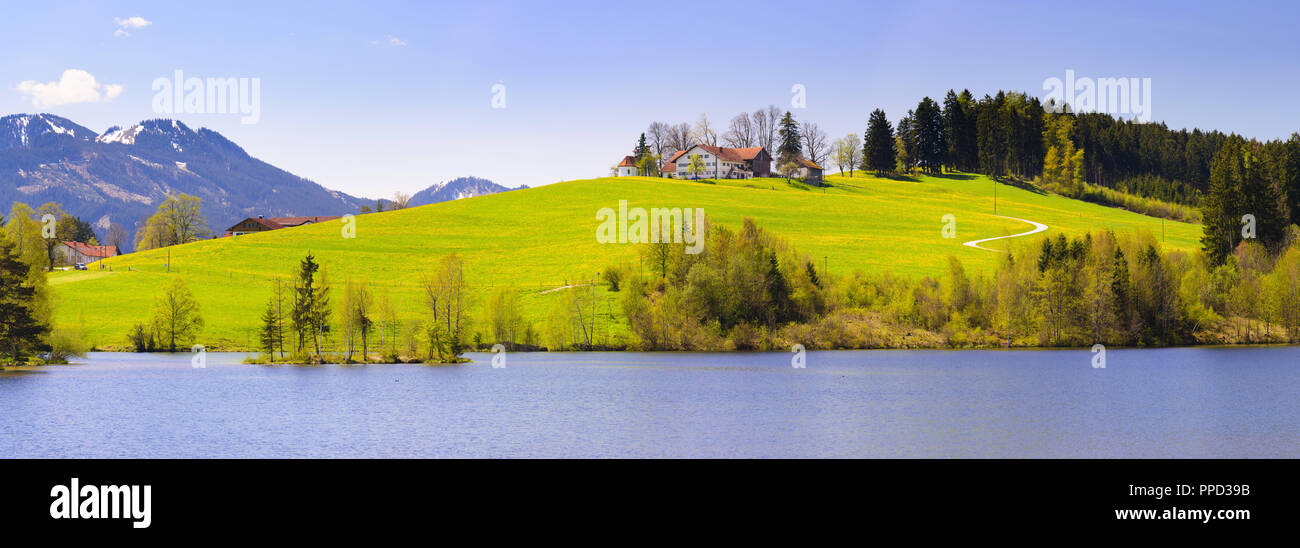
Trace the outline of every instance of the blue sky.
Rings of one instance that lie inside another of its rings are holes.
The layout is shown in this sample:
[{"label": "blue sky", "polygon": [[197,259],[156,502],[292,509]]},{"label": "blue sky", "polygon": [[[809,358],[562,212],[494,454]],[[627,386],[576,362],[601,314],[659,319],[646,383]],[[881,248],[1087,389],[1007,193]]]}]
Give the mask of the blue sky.
[{"label": "blue sky", "polygon": [[[261,120],[245,126],[235,114],[165,115],[219,131],[261,159],[332,188],[372,198],[410,191],[466,174],[485,177],[511,187],[606,175],[651,121],[692,122],[705,112],[718,128],[740,111],[790,106],[792,84],[807,88],[807,108],[793,111],[799,119],[815,121],[833,137],[863,132],[869,111],[882,107],[894,121],[925,94],[940,99],[948,88],[968,88],[978,96],[1005,88],[1043,96],[1043,81],[1073,69],[1079,76],[1152,78],[1152,118],[1175,127],[1213,128],[1271,140],[1300,130],[1300,111],[1294,99],[1300,80],[1295,34],[1300,10],[1294,3],[1235,2],[1221,7],[1184,2],[924,2],[606,2],[110,2],[26,3],[6,5],[5,55],[0,57],[0,113],[53,112],[98,131],[154,117],[152,82],[182,69],[188,78],[260,78]],[[101,100],[36,107],[22,84],[57,82],[66,69],[86,70],[100,85]],[[492,109],[492,85],[505,85],[506,109]],[[131,17],[144,18],[147,27],[117,22]],[[107,85],[123,86],[109,101]]]}]

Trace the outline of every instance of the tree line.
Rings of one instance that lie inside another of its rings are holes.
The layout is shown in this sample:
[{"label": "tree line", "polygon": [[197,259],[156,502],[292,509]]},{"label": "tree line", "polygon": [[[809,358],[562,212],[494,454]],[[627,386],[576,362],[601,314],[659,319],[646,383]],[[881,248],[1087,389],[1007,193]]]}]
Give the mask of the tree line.
[{"label": "tree line", "polygon": [[[1045,104],[1027,94],[1002,92],[976,100],[967,89],[960,93],[949,90],[941,106],[927,96],[894,125],[879,108],[871,113],[863,139],[862,166],[878,174],[922,172],[935,175],[947,171],[977,172],[999,179],[1034,181],[1048,189],[1070,197],[1117,205],[1144,213],[1205,223],[1204,250],[1217,265],[1243,240],[1255,237],[1276,255],[1284,249],[1287,226],[1300,223],[1300,132],[1287,139],[1264,142],[1218,132],[1171,130],[1164,125],[1121,120],[1104,113],[1071,114],[1069,105]],[[1251,225],[1251,231],[1241,232],[1243,222]],[[1188,210],[1200,206],[1200,215]]]},{"label": "tree line", "polygon": [[82,328],[55,327],[53,319],[53,306],[47,275],[58,264],[57,247],[62,240],[80,238],[94,242],[93,231],[87,223],[64,212],[59,204],[51,202],[36,209],[22,202],[14,202],[7,216],[0,216],[0,285],[0,364],[20,365],[29,364],[65,363],[72,357],[82,355],[89,349]]},{"label": "tree line", "polygon": [[811,348],[999,347],[1116,345],[1157,346],[1183,344],[1300,342],[1300,230],[1292,230],[1286,251],[1276,256],[1256,241],[1241,243],[1218,265],[1207,254],[1165,250],[1149,232],[1120,236],[1105,230],[1070,239],[1063,235],[1041,238],[1009,252],[992,274],[969,273],[956,257],[949,256],[947,276],[912,280],[888,273],[835,275],[819,270],[811,259],[746,219],[738,231],[710,226],[703,254],[683,254],[680,244],[643,244],[648,253],[658,246],[667,250],[647,275],[624,279],[610,290],[621,292],[619,300],[633,337],[630,347],[647,350],[777,350],[799,343]]}]

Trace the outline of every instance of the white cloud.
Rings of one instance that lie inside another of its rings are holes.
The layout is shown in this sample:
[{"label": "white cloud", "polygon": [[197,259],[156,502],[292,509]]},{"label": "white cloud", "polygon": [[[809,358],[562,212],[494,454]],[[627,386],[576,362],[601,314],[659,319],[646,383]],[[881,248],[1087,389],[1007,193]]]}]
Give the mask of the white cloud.
[{"label": "white cloud", "polygon": [[408,44],[400,38],[390,35],[387,38],[388,45],[393,46],[405,46]]},{"label": "white cloud", "polygon": [[118,28],[114,32],[114,37],[126,37],[131,35],[126,29],[138,29],[152,25],[152,22],[139,16],[134,16],[125,18],[113,18]]},{"label": "white cloud", "polygon": [[44,83],[31,80],[21,82],[16,88],[21,93],[30,98],[35,107],[40,108],[79,103],[92,103],[111,100],[121,95],[125,88],[120,84],[101,84],[88,72],[78,69],[68,69],[63,72],[60,80]]}]

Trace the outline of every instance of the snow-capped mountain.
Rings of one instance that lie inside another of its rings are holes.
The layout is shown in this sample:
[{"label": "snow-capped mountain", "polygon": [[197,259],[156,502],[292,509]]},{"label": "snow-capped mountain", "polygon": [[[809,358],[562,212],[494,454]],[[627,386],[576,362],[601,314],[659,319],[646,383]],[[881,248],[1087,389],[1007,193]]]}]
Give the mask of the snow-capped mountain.
[{"label": "snow-capped mountain", "polygon": [[37,147],[58,144],[63,136],[81,140],[91,139],[96,136],[95,132],[64,118],[48,114],[35,114],[33,115],[16,115],[0,118],[0,150],[16,148]]},{"label": "snow-capped mountain", "polygon": [[[513,190],[486,179],[474,177],[460,177],[450,181],[435,184],[412,196],[410,206],[417,206],[478,196]],[[526,184],[518,188],[527,188]]]},{"label": "snow-capped mountain", "polygon": [[[23,201],[34,207],[50,201],[61,203],[64,210],[91,223],[103,235],[112,223],[120,224],[133,234],[169,193],[185,193],[202,198],[204,214],[213,232],[219,234],[238,221],[250,216],[307,216],[358,213],[363,206],[374,206],[375,201],[334,191],[259,160],[217,132],[202,128],[195,130],[178,121],[166,119],[147,120],[128,127],[113,127],[99,134],[62,117],[46,114],[23,114],[0,117],[0,214],[14,201]],[[509,190],[484,179],[465,177],[431,187],[414,195],[411,205],[420,205]]]},{"label": "snow-capped mountain", "polygon": [[195,130],[175,120],[148,120],[124,129],[115,126],[101,135],[62,117],[45,114],[0,117],[0,204],[22,201],[36,207],[51,200],[60,203],[66,211],[86,220],[103,233],[114,222],[133,232],[169,193],[182,192],[200,197],[211,229],[218,234],[240,219],[254,215],[279,216],[333,215],[355,213],[371,201],[336,192],[251,157],[242,148],[208,128]]}]

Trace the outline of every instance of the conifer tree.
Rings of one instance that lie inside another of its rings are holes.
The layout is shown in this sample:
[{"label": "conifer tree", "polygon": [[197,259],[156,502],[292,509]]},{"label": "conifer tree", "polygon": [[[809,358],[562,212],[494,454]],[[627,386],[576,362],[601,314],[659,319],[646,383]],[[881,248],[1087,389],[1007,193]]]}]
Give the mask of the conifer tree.
[{"label": "conifer tree", "polygon": [[802,157],[802,148],[801,137],[798,124],[793,117],[788,110],[779,121],[779,135],[781,143],[778,149],[778,164],[783,164],[794,161]]},{"label": "conifer tree", "polygon": [[881,175],[894,169],[896,151],[893,128],[883,110],[877,109],[870,114],[867,130],[864,139],[864,167]]}]

